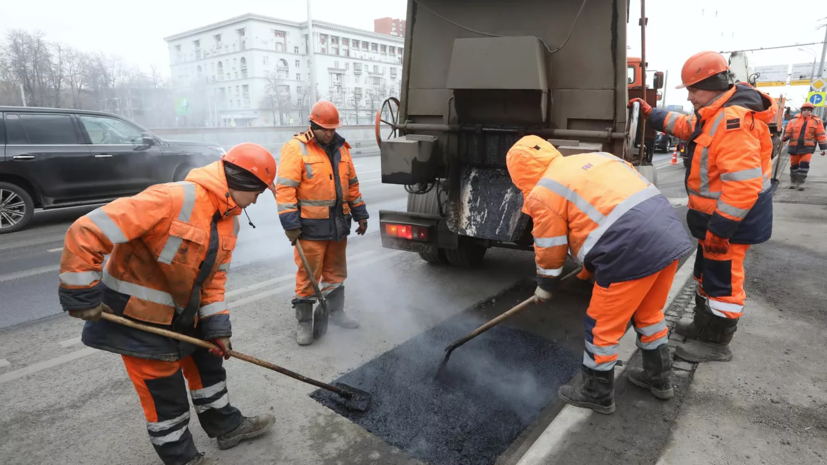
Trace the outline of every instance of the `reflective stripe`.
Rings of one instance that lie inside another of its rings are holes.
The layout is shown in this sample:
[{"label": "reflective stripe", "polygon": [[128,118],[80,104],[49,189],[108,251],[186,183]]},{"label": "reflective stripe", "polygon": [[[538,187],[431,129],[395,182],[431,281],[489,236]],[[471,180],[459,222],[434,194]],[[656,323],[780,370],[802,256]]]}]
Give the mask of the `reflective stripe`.
[{"label": "reflective stripe", "polygon": [[281,177],[278,177],[276,183],[277,185],[281,185],[294,188],[298,188],[300,184],[300,182],[295,180],[290,179]]},{"label": "reflective stripe", "polygon": [[206,399],[211,397],[217,394],[226,388],[226,381],[221,381],[211,386],[200,389],[190,391],[192,399]]},{"label": "reflective stripe", "polygon": [[234,220],[234,224],[233,235],[237,237],[240,230],[240,224],[238,216],[234,216],[233,219]]},{"label": "reflective stripe", "polygon": [[679,117],[676,113],[672,112],[668,112],[667,115],[667,119],[669,119],[669,121],[666,126],[665,128],[667,133],[673,134],[675,125]]},{"label": "reflective stripe", "polygon": [[618,344],[613,345],[609,346],[597,346],[592,343],[585,341],[586,350],[595,355],[610,356],[618,354]]},{"label": "reflective stripe", "polygon": [[537,274],[546,277],[559,277],[562,273],[563,267],[555,269],[549,269],[549,270],[541,268],[540,266],[536,266]]},{"label": "reflective stripe", "polygon": [[764,179],[762,192],[765,192],[771,189],[772,187],[772,183],[770,178],[768,177]]},{"label": "reflective stripe", "polygon": [[173,259],[178,252],[179,248],[183,241],[182,238],[170,235],[167,239],[167,241],[158,257],[158,261],[165,264],[171,264]]},{"label": "reflective stripe", "polygon": [[[702,195],[709,193],[709,187],[708,158],[709,158],[708,154],[709,148],[704,146],[701,153],[700,168],[700,191]],[[715,120],[710,130],[709,137],[713,138],[721,121],[724,117],[725,111],[721,111]]]},{"label": "reflective stripe", "polygon": [[611,360],[613,361],[598,364],[590,357],[584,352],[582,364],[587,367],[594,370],[599,371],[608,371],[612,369],[616,364],[616,360]]},{"label": "reflective stripe", "polygon": [[687,189],[688,194],[710,199],[716,199],[720,198],[721,194],[721,192],[709,192],[705,194],[702,194],[698,192],[691,189]]},{"label": "reflective stripe", "polygon": [[538,185],[550,190],[565,198],[570,201],[593,221],[599,223],[605,218],[598,210],[573,190],[552,179],[547,178],[543,178],[539,181]]},{"label": "reflective stripe", "polygon": [[228,394],[225,394],[217,400],[209,404],[201,405],[195,405],[195,410],[196,408],[197,413],[202,413],[210,409],[221,409],[229,404],[229,399]]},{"label": "reflective stripe", "polygon": [[665,344],[668,344],[668,336],[663,337],[659,338],[654,341],[648,342],[643,342],[638,338],[636,345],[640,348],[644,350],[653,350]]},{"label": "reflective stripe", "polygon": [[352,201],[347,202],[352,206],[360,204],[364,202],[361,196],[356,199]]},{"label": "reflective stripe", "polygon": [[761,177],[763,176],[762,169],[759,167],[754,168],[728,173],[723,173],[721,176],[722,181],[741,181],[753,179]]},{"label": "reflective stripe", "polygon": [[722,200],[718,200],[717,205],[717,209],[724,213],[736,218],[742,219],[749,213],[750,209],[743,209],[732,206],[726,203]]},{"label": "reflective stripe", "polygon": [[140,299],[159,304],[174,307],[175,305],[173,298],[169,293],[152,289],[136,284],[120,280],[109,274],[108,270],[104,270],[101,281],[109,288],[114,291],[129,295]]},{"label": "reflective stripe", "polygon": [[554,246],[566,245],[568,244],[568,240],[567,236],[563,235],[564,236],[546,237],[534,238],[534,242],[536,246],[543,248],[556,247]]},{"label": "reflective stripe", "polygon": [[721,312],[725,311],[731,313],[742,314],[743,312],[744,306],[736,304],[722,302],[714,300],[709,297],[708,302],[709,307],[713,314],[717,316],[725,318],[730,318]]},{"label": "reflective stripe", "polygon": [[598,223],[598,227],[589,233],[580,249],[578,253],[578,259],[583,263],[585,258],[588,253],[600,239],[605,232],[621,217],[627,212],[647,199],[660,195],[660,191],[653,184],[633,194],[615,206],[608,216]]},{"label": "reflective stripe", "polygon": [[178,441],[189,428],[186,426],[169,434],[164,436],[158,437],[154,437],[150,436],[150,440],[152,444],[159,446],[169,443]]},{"label": "reflective stripe", "polygon": [[295,203],[290,203],[288,204],[278,204],[278,211],[279,213],[292,210],[296,210],[297,208],[297,204]]},{"label": "reflective stripe", "polygon": [[308,163],[305,163],[305,168],[308,180],[309,179],[313,179],[314,174],[313,173],[312,165]]},{"label": "reflective stripe", "polygon": [[349,180],[349,185],[353,185],[359,183],[358,178],[359,177],[354,177]]},{"label": "reflective stripe", "polygon": [[229,272],[230,270],[230,262],[226,262],[219,265],[219,266],[217,269],[217,271]]},{"label": "reflective stripe", "polygon": [[116,244],[129,242],[126,236],[117,225],[102,208],[98,208],[86,215],[103,233],[111,243]]},{"label": "reflective stripe", "polygon": [[336,200],[298,200],[298,206],[318,206],[325,207],[323,206],[331,207],[336,205]]},{"label": "reflective stripe", "polygon": [[199,314],[201,318],[205,318],[224,311],[228,310],[228,307],[225,301],[221,301],[210,304],[200,307]]},{"label": "reflective stripe", "polygon": [[190,412],[188,411],[183,414],[175,418],[158,422],[147,422],[147,427],[148,431],[153,432],[160,432],[171,428],[190,418]]},{"label": "reflective stripe", "polygon": [[303,156],[307,156],[308,154],[307,144],[303,142],[299,141],[299,142],[301,153]]},{"label": "reflective stripe", "polygon": [[62,284],[76,286],[87,286],[92,284],[92,283],[101,279],[102,273],[97,271],[89,271],[85,272],[64,272],[59,275],[60,281]]},{"label": "reflective stripe", "polygon": [[322,291],[323,296],[327,296],[328,295],[335,290],[339,288],[344,284],[340,283],[321,283],[320,288]]},{"label": "reflective stripe", "polygon": [[635,331],[644,336],[651,336],[667,328],[665,320],[662,320],[658,323],[653,325],[637,328],[636,326]]}]

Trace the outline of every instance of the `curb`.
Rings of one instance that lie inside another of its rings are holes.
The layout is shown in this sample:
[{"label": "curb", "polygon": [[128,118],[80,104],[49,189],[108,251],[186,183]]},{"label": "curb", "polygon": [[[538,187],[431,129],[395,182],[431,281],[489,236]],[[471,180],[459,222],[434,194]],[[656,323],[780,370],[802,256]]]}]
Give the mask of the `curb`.
[{"label": "curb", "polygon": [[[553,462],[552,457],[569,436],[585,429],[588,425],[588,422],[594,411],[576,407],[566,404],[554,419],[522,456],[516,465],[545,465]],[[686,260],[676,274],[669,292],[664,309],[665,316],[670,329],[677,320],[675,316],[665,313],[692,279],[693,265],[697,250]],[[637,350],[635,333],[632,329],[621,338],[618,349],[618,360],[629,361]],[[615,371],[615,379],[620,378],[628,365],[624,363],[621,369]],[[673,346],[671,333],[670,335],[670,350]]]}]

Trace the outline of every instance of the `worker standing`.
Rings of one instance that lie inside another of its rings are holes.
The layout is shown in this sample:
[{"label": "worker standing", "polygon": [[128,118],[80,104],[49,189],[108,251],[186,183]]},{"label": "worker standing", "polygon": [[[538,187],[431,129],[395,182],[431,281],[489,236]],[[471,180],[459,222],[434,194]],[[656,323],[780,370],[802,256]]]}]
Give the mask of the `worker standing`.
[{"label": "worker standing", "polygon": [[[313,105],[310,114],[310,130],[297,135],[281,148],[281,168],[276,186],[279,217],[286,234],[291,243],[299,241],[327,302],[330,324],[349,329],[357,328],[359,323],[344,313],[344,281],[347,275],[346,257],[347,237],[350,233],[352,219],[358,222],[357,234],[364,235],[367,229],[368,212],[359,189],[359,183],[349,150],[350,146],[336,131],[341,125],[337,108],[331,102],[322,100]],[[312,318],[315,300],[313,287],[296,250],[295,261],[298,268],[296,279],[296,294],[292,302],[298,322],[296,339],[299,346],[313,343]]]},{"label": "worker standing", "polygon": [[[118,199],[78,219],[67,231],[61,263],[59,296],[62,307],[72,316],[86,320],[81,341],[88,346],[121,354],[145,413],[150,440],[162,461],[168,465],[214,463],[198,452],[188,429],[190,409],[186,393],[185,378],[201,425],[210,438],[216,438],[220,449],[232,448],[242,440],[257,437],[270,429],[274,422],[274,416],[243,417],[239,410],[230,404],[222,358],[230,348],[231,328],[229,309],[224,299],[226,277],[239,230],[238,215],[266,189],[271,189],[276,173],[276,162],[267,150],[255,144],[239,144],[226,153],[220,161],[191,171],[184,182],[155,185],[133,197]],[[99,319],[103,311],[144,323],[211,341],[222,349],[210,351],[196,346]],[[103,270],[104,255],[111,257]]]},{"label": "worker standing", "polygon": [[804,190],[803,185],[808,174],[812,156],[816,149],[816,141],[823,157],[827,150],[827,136],[821,119],[812,114],[814,106],[808,102],[801,105],[801,112],[787,124],[783,141],[789,141],[788,150],[790,157],[790,174],[791,182],[790,189]]},{"label": "worker standing", "polygon": [[676,332],[689,339],[676,350],[678,356],[691,362],[728,361],[733,357],[729,347],[739,319],[743,315],[746,296],[744,289],[744,257],[749,246],[767,241],[771,237],[772,224],[771,160],[773,147],[768,123],[774,120],[777,111],[774,99],[744,83],[730,84],[727,60],[717,52],[701,52],[688,59],[682,70],[682,84],[678,88],[686,87],[695,110],[694,117],[659,109],[653,109],[644,101],[634,98],[629,104],[639,102],[643,115],[656,130],[663,130],[689,142],[690,167],[685,182],[689,198],[687,220],[691,233],[699,242],[693,276],[699,283],[693,323],[677,325]]},{"label": "worker standing", "polygon": [[672,206],[657,188],[640,175],[631,165],[608,153],[579,154],[564,158],[549,142],[537,136],[525,136],[508,151],[507,164],[512,181],[523,192],[524,200],[523,211],[532,217],[537,273],[536,301],[548,301],[557,289],[569,248],[585,268],[582,279],[593,273],[595,284],[585,320],[586,344],[582,367],[583,383],[581,387],[563,386],[558,393],[565,402],[606,414],[614,412],[614,368],[618,355],[618,342],[632,323],[637,333],[637,344],[643,351],[643,369],[630,370],[630,381],[662,399],[672,398],[671,360],[668,348],[668,330],[662,310],[677,269],[679,258],[691,251],[692,245]]}]

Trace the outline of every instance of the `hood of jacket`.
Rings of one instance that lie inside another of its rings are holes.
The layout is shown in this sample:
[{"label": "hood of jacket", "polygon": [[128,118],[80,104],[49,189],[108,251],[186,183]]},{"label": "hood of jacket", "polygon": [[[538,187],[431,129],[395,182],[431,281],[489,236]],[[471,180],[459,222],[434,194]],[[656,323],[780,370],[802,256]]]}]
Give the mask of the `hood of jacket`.
[{"label": "hood of jacket", "polygon": [[749,110],[754,118],[768,124],[774,121],[777,113],[777,106],[775,100],[766,94],[745,83],[739,83],[734,86],[715,100],[705,107],[700,109],[697,113],[704,119],[709,119],[718,112],[721,108],[734,106],[738,106]]},{"label": "hood of jacket", "polygon": [[522,193],[525,200],[541,179],[553,161],[562,155],[552,144],[537,136],[532,135],[521,138],[509,151],[506,158],[508,170],[513,183]]},{"label": "hood of jacket", "polygon": [[221,212],[224,216],[228,216],[240,215],[241,210],[235,203],[230,195],[227,181],[225,175],[223,161],[219,160],[201,168],[197,168],[190,171],[185,180],[191,182],[198,184],[204,188],[209,192],[215,208]]}]

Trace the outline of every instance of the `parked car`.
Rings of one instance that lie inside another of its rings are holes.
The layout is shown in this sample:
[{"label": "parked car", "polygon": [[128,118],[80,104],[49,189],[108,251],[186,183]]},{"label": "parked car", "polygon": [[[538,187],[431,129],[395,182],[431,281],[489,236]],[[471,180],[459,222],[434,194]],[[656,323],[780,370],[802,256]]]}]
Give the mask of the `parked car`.
[{"label": "parked car", "polygon": [[677,145],[678,154],[682,159],[684,167],[688,169],[691,163],[690,155],[688,149],[688,142],[683,140],[679,139]]},{"label": "parked car", "polygon": [[667,134],[662,132],[657,132],[655,139],[655,144],[654,148],[656,152],[668,152],[670,148],[674,146],[673,142],[673,138]]},{"label": "parked car", "polygon": [[0,234],[21,230],[30,222],[35,208],[49,209],[103,203],[122,197],[136,194],[153,184],[183,180],[191,169],[205,165],[219,159],[225,150],[217,144],[164,140],[134,122],[112,114],[79,110],[17,107],[0,107]]}]

